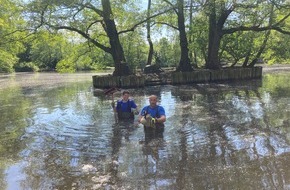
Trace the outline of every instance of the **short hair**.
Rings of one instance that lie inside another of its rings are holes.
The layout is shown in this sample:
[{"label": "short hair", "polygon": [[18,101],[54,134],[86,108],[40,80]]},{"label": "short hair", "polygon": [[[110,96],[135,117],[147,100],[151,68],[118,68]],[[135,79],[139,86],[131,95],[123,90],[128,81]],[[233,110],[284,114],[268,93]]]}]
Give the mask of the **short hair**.
[{"label": "short hair", "polygon": [[157,101],[158,99],[159,98],[155,95],[151,95],[150,94],[149,99],[155,98]]},{"label": "short hair", "polygon": [[127,90],[124,90],[122,94],[122,95],[129,94],[131,93]]}]

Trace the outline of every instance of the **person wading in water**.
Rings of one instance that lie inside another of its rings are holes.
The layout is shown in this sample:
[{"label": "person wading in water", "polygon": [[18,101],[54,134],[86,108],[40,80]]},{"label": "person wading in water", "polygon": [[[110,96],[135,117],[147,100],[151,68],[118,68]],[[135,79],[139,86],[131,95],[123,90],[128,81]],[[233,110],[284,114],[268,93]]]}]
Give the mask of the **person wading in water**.
[{"label": "person wading in water", "polygon": [[166,121],[166,117],[164,108],[162,106],[158,105],[157,104],[158,99],[156,95],[153,95],[149,96],[149,105],[144,107],[141,111],[138,118],[138,121],[144,125],[144,129],[146,130],[146,128],[155,128],[159,130],[163,130],[164,128],[164,122]]},{"label": "person wading in water", "polygon": [[117,112],[119,122],[120,121],[127,121],[134,120],[134,114],[138,115],[138,111],[137,106],[133,99],[131,99],[129,98],[130,94],[130,92],[126,90],[122,92],[122,99],[118,100],[117,103],[116,108],[115,106],[115,102],[112,102],[112,106],[115,112]]}]

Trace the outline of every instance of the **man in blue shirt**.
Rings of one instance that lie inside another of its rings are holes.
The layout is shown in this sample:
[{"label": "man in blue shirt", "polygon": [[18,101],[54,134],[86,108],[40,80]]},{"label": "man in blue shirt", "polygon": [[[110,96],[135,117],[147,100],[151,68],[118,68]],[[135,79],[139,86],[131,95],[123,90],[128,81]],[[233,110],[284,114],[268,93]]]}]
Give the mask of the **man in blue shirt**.
[{"label": "man in blue shirt", "polygon": [[122,94],[122,99],[117,101],[117,105],[114,109],[114,111],[116,111],[118,115],[118,119],[121,120],[135,119],[134,118],[134,113],[138,112],[137,110],[137,106],[134,101],[135,100],[129,99],[130,94],[129,91],[125,90]]},{"label": "man in blue shirt", "polygon": [[158,99],[156,95],[153,95],[149,96],[149,101],[150,105],[144,107],[140,113],[139,116],[138,121],[144,125],[144,127],[164,127],[164,122],[166,121],[166,117],[164,108],[162,106],[158,105],[157,104]]}]

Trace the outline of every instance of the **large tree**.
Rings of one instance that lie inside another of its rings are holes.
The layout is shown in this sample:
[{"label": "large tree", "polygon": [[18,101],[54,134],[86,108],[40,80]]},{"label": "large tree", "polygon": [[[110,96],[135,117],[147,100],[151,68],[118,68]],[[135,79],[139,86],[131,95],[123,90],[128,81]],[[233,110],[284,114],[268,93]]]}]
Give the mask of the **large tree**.
[{"label": "large tree", "polygon": [[30,14],[30,18],[35,28],[47,27],[50,29],[74,31],[98,48],[111,55],[115,68],[114,75],[119,76],[132,74],[129,68],[127,65],[123,49],[119,39],[119,35],[115,21],[115,15],[112,9],[110,0],[102,0],[101,2],[85,1],[70,1],[62,0],[58,1],[48,0],[33,0],[28,5]]},{"label": "large tree", "polygon": [[[280,2],[273,1],[269,2],[265,0],[266,1],[249,1],[241,3],[238,1],[210,0],[207,3],[207,7],[209,22],[209,34],[208,55],[206,63],[206,68],[211,69],[220,69],[219,56],[220,44],[223,36],[227,34],[232,34],[238,31],[249,31],[258,32],[270,30],[275,30],[282,33],[286,34],[290,34],[290,29],[285,27],[285,20],[289,18],[290,15],[289,10],[289,1],[278,1]],[[270,22],[268,21],[271,16],[277,18]],[[254,64],[250,64],[250,66],[254,66]],[[272,8],[274,4],[274,8]]]},{"label": "large tree", "polygon": [[192,71],[193,69],[190,62],[189,55],[188,43],[186,33],[185,27],[184,8],[184,0],[178,0],[177,3],[177,10],[176,12],[178,20],[178,26],[180,42],[181,51],[181,55],[179,65],[177,68],[177,71]]},{"label": "large tree", "polygon": [[[156,23],[168,26],[178,31],[179,43],[181,52],[178,66],[176,70],[184,72],[185,71],[191,71],[193,70],[189,57],[189,53],[187,36],[186,32],[185,21],[184,8],[185,8],[184,4],[184,0],[171,1],[167,0],[161,0],[164,2],[172,9],[174,13],[177,17],[177,23],[173,21],[172,20],[172,12],[171,12],[166,16],[168,17],[163,17],[156,22]],[[162,4],[158,6],[164,6]]]},{"label": "large tree", "polygon": [[[153,43],[151,37],[151,19],[148,19],[146,24],[147,34],[147,39],[149,46],[149,50],[148,54],[147,63],[145,64],[150,65],[151,65],[153,57],[154,50],[153,45]],[[147,18],[150,18],[151,4],[151,0],[148,0],[147,13]]]},{"label": "large tree", "polygon": [[[139,26],[151,19],[168,11],[169,10],[164,10],[148,17],[139,17],[135,14],[138,10],[131,4],[135,4],[131,1],[111,0],[91,1],[81,1],[71,0],[73,1],[61,0],[57,1],[51,0],[33,0],[28,4],[30,16],[30,18],[35,28],[46,27],[49,29],[63,30],[62,29],[73,31],[77,33],[98,48],[111,55],[114,63],[115,68],[114,75],[120,76],[132,74],[126,62],[125,54],[121,42],[120,35],[128,32],[132,32]],[[129,15],[134,15],[135,23],[132,22],[132,19],[128,19]],[[133,10],[129,8],[133,6]],[[128,25],[128,20],[131,22]]]}]

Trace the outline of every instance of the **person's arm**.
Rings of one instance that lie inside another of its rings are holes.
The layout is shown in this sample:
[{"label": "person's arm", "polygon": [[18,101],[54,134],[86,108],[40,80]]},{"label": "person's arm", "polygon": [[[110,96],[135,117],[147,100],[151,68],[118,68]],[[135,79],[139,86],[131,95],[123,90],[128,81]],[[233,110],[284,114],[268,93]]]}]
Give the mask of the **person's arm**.
[{"label": "person's arm", "polygon": [[135,115],[138,115],[139,113],[138,107],[134,101],[135,100],[131,100],[131,108],[133,108],[133,111]]},{"label": "person's arm", "polygon": [[159,110],[158,110],[160,117],[158,118],[156,118],[156,122],[159,123],[164,123],[166,121],[166,117],[164,108],[161,106],[158,107]]},{"label": "person's arm", "polygon": [[138,122],[141,122],[141,120],[144,116],[143,115],[145,107],[140,111],[142,112],[139,112],[138,118]]},{"label": "person's arm", "polygon": [[159,123],[164,123],[166,120],[166,116],[165,115],[161,115],[161,117],[160,118],[156,118],[156,122]]},{"label": "person's arm", "polygon": [[122,101],[118,100],[116,102],[116,106],[114,103],[115,106],[113,108],[115,112],[121,111],[121,102]]}]

